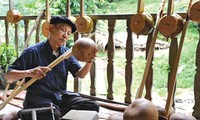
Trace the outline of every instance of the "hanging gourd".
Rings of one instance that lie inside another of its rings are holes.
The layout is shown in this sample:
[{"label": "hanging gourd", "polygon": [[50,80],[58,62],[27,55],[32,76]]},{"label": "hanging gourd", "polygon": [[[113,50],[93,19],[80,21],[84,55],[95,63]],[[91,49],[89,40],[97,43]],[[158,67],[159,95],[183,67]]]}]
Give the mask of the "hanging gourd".
[{"label": "hanging gourd", "polygon": [[183,29],[183,20],[182,18],[179,14],[173,13],[174,9],[174,2],[173,0],[169,0],[168,3],[168,8],[167,15],[163,16],[159,22],[158,24],[158,28],[161,34],[166,37],[174,36],[174,37],[181,33],[181,32]]},{"label": "hanging gourd", "polygon": [[136,14],[131,17],[130,27],[132,31],[133,32],[137,35],[147,35],[153,30],[154,22],[153,17],[149,14],[143,13],[144,11],[144,0],[138,0],[138,5],[137,14]]},{"label": "hanging gourd", "polygon": [[49,34],[49,28],[50,22],[50,18],[49,5],[49,0],[46,0],[46,9],[45,20],[46,20],[42,25],[42,33],[44,36],[44,37],[48,38]]},{"label": "hanging gourd", "polygon": [[93,29],[94,24],[93,26],[93,20],[88,16],[84,15],[84,0],[79,1],[81,2],[80,5],[80,13],[81,11],[79,18],[78,16],[75,22],[77,29],[78,32],[81,33],[91,33]]},{"label": "hanging gourd", "polygon": [[194,2],[190,8],[189,15],[189,17],[192,21],[200,23],[200,0],[195,2]]},{"label": "hanging gourd", "polygon": [[90,60],[94,58],[96,53],[98,50],[95,42],[90,38],[80,38],[77,40],[76,41],[72,49],[72,50],[74,57],[80,61],[84,62],[87,61],[92,61]]},{"label": "hanging gourd", "polygon": [[9,0],[9,9],[7,13],[6,20],[10,23],[14,23],[14,24],[18,23],[21,19],[21,16],[19,11],[15,10],[12,9],[12,2],[13,1]]}]

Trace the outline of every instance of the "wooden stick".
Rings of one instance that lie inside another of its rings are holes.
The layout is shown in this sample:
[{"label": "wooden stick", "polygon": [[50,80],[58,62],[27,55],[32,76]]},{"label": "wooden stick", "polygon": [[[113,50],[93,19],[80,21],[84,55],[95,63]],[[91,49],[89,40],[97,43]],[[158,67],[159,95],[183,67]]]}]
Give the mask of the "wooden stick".
[{"label": "wooden stick", "polygon": [[128,106],[130,104],[118,102],[112,100],[101,98],[94,96],[87,95],[85,94],[79,93],[81,97],[82,97],[94,100],[101,101],[109,103],[117,104],[122,105]]},{"label": "wooden stick", "polygon": [[[37,80],[36,78],[33,78],[26,83],[22,85],[22,87],[11,93],[9,97],[4,101],[2,102],[0,106],[0,110],[2,110],[11,99],[12,99],[22,91],[27,88]],[[57,65],[58,64],[65,59],[69,58],[72,54],[72,49],[71,49],[67,51],[51,63],[46,67],[49,67],[51,69]]]},{"label": "wooden stick", "polygon": [[113,110],[117,111],[124,112],[125,110],[128,106],[119,105],[108,103],[97,101],[99,105],[100,106]]},{"label": "wooden stick", "polygon": [[80,0],[80,16],[83,17],[84,17],[84,0]]},{"label": "wooden stick", "polygon": [[10,86],[11,82],[9,81],[8,80],[3,94],[2,100],[5,100],[7,96],[7,92]]},{"label": "wooden stick", "polygon": [[69,17],[71,16],[70,4],[70,0],[67,0],[67,7],[66,16]]},{"label": "wooden stick", "polygon": [[11,0],[9,0],[9,10],[11,10],[12,9]]},{"label": "wooden stick", "polygon": [[169,16],[173,14],[174,10],[174,0],[169,0],[168,2],[168,6],[167,15]]},{"label": "wooden stick", "polygon": [[46,22],[47,20],[49,23],[50,18],[49,20],[50,15],[49,10],[49,0],[46,0]]},{"label": "wooden stick", "polygon": [[165,117],[168,118],[170,109],[171,109],[172,105],[173,92],[175,88],[176,76],[179,62],[181,54],[182,49],[185,36],[187,28],[189,21],[188,12],[189,14],[189,9],[192,3],[192,0],[190,0],[187,13],[186,19],[184,23],[184,27],[181,35],[179,46],[176,57],[175,59],[173,68],[171,72],[171,81],[170,79],[171,83],[169,85],[169,89],[168,94],[167,101],[165,109],[166,110]]},{"label": "wooden stick", "polygon": [[142,94],[144,87],[147,77],[148,73],[152,58],[155,47],[155,45],[158,33],[158,23],[162,15],[165,3],[165,0],[162,0],[161,6],[159,12],[157,14],[156,27],[153,32],[153,36],[151,44],[149,50],[147,58],[147,61],[143,76],[140,86],[138,89],[138,91],[136,95],[136,99],[139,98],[143,97],[142,96]]},{"label": "wooden stick", "polygon": [[138,0],[138,5],[137,14],[140,14],[144,12],[144,0]]},{"label": "wooden stick", "polygon": [[16,85],[12,92],[14,92],[19,89],[20,85],[21,87],[22,85],[25,81],[25,79],[24,79],[20,81],[17,81]]},{"label": "wooden stick", "polygon": [[92,38],[95,34],[95,32],[91,33],[86,37],[88,38]]},{"label": "wooden stick", "polygon": [[36,19],[35,24],[29,33],[27,38],[25,42],[24,49],[28,47],[29,42],[33,32],[34,32],[34,30],[38,28],[39,24],[39,21],[44,13],[45,13],[45,10],[43,10]]}]

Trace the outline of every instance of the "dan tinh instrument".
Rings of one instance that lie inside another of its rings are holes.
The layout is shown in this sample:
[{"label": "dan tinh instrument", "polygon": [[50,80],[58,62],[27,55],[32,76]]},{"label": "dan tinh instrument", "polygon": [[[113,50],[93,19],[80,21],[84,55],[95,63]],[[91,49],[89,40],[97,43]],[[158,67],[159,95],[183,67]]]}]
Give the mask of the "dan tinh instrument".
[{"label": "dan tinh instrument", "polygon": [[162,0],[162,2],[160,6],[160,8],[157,14],[155,28],[153,32],[152,40],[151,43],[148,54],[147,58],[147,62],[145,68],[142,80],[139,87],[137,91],[136,97],[134,98],[138,99],[136,98],[141,98],[142,96],[143,91],[144,87],[147,77],[149,70],[150,67],[149,67],[151,63],[151,61],[155,47],[155,45],[158,33],[158,22],[160,19],[162,17],[165,4],[166,0]]},{"label": "dan tinh instrument", "polygon": [[[147,77],[149,72],[149,70],[152,60],[153,53],[155,48],[155,45],[158,33],[158,23],[163,15],[163,12],[166,0],[162,0],[162,3],[161,1],[159,12],[158,10],[155,24],[155,29],[151,32],[153,32],[152,38],[150,46],[148,53],[147,60],[143,75],[141,82],[136,94],[135,99],[139,99],[143,96],[142,95],[146,81],[147,81]],[[159,115],[159,119],[163,118],[165,120],[167,119]]]},{"label": "dan tinh instrument", "polygon": [[183,20],[181,16],[179,14],[173,13],[174,11],[174,2],[173,0],[169,0],[168,3],[168,8],[167,15],[163,16],[159,22],[158,25],[159,32],[164,36],[167,37],[173,37],[171,36],[175,37],[182,32],[183,28]]},{"label": "dan tinh instrument", "polygon": [[191,8],[192,0],[189,1],[188,9],[187,11],[185,20],[183,24],[183,28],[180,39],[178,50],[176,54],[173,67],[172,67],[170,79],[169,88],[167,99],[165,108],[166,112],[165,113],[165,117],[168,118],[169,116],[169,111],[171,110],[172,106],[172,99],[174,94],[173,92],[175,88],[176,79],[177,69],[178,71],[178,66],[181,55],[183,45],[187,29],[187,28],[189,21],[189,15],[188,17],[189,11],[190,6]]},{"label": "dan tinh instrument", "polygon": [[78,17],[77,18],[75,22],[77,28],[77,32],[82,33],[91,33],[93,29],[94,25],[93,20],[88,16],[84,15],[84,0],[80,0],[80,16]]},{"label": "dan tinh instrument", "polygon": [[137,14],[133,15],[131,18],[130,26],[132,31],[133,32],[137,35],[148,35],[153,29],[154,24],[154,20],[152,16],[150,14],[144,13],[144,0],[138,0],[138,5]]}]

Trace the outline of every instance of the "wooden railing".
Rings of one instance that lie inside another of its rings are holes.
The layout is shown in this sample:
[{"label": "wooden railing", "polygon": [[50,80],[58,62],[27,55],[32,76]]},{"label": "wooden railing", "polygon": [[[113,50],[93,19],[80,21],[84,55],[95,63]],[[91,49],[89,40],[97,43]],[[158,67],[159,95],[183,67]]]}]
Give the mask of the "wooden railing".
[{"label": "wooden railing", "polygon": [[[134,71],[132,66],[134,57],[133,56],[134,50],[132,32],[130,28],[130,24],[131,18],[134,14],[117,14],[115,15],[87,15],[92,18],[94,23],[94,27],[93,32],[95,32],[96,28],[96,23],[100,20],[107,20],[108,22],[108,39],[107,60],[107,80],[108,84],[107,93],[107,99],[109,99],[114,100],[113,93],[116,91],[113,91],[114,73],[114,62],[113,62],[115,50],[114,37],[113,39],[115,29],[115,25],[117,20],[125,20],[126,22],[126,30],[127,34],[126,47],[126,54],[125,58],[124,58],[126,62],[125,69],[125,77],[124,75],[126,88],[124,100],[125,103],[130,103],[132,102],[132,98],[131,87],[133,80],[133,73]],[[198,43],[197,50],[196,67],[197,65],[195,80],[194,91],[195,89],[195,102],[194,111],[195,115],[200,113],[200,105],[199,103],[200,99],[199,88],[200,90],[199,84],[200,86],[199,78],[200,80],[199,69],[200,65],[199,54],[200,46]],[[171,70],[175,56],[177,52],[178,46],[178,40],[174,37],[170,44],[169,61],[170,70]],[[145,98],[151,100],[151,92],[153,77],[153,63],[150,66],[146,84],[146,93]],[[95,82],[96,80],[96,68],[96,64],[94,61],[90,74],[91,82],[90,91],[90,95],[95,96],[97,95],[96,90]],[[37,16],[23,16],[21,21],[24,21],[24,42],[27,38],[29,33],[29,22],[32,21],[36,20]],[[10,42],[8,33],[10,24],[9,25],[5,19],[5,16],[0,16],[0,20],[5,22],[5,35],[6,43]],[[15,24],[15,38],[14,36],[16,50],[18,50],[19,44],[19,32],[18,28],[19,28],[18,24]],[[36,43],[40,41],[40,38],[41,30],[39,26],[35,31],[36,31],[36,36],[35,41]],[[151,32],[148,36],[146,47],[147,54],[151,43],[152,33]],[[78,78],[75,78],[74,89],[75,92],[79,92],[79,82]],[[77,32],[74,36],[74,40],[78,39],[78,33]],[[184,13],[180,13],[183,19],[187,15]],[[156,14],[152,14],[153,18],[156,19]],[[95,41],[95,35],[91,38]],[[200,26],[199,24],[198,30],[200,33]],[[170,71],[168,77],[169,80],[170,73]],[[44,20],[44,17],[42,17],[42,20]],[[153,58],[152,61],[153,62]]]}]

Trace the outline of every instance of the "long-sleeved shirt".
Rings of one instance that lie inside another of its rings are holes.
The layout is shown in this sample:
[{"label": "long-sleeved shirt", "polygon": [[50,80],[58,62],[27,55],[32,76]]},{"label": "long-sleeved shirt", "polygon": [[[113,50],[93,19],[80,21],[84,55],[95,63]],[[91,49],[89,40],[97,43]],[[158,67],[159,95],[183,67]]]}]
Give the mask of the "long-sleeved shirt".
[{"label": "long-sleeved shirt", "polygon": [[[27,92],[24,103],[24,108],[29,108],[33,106],[37,106],[42,104],[51,103],[58,104],[59,100],[61,99],[61,95],[62,93],[66,93],[67,94],[66,88],[68,72],[69,72],[74,76],[81,67],[77,60],[76,61],[75,57],[72,56],[68,59],[66,59],[61,62],[49,71],[45,77],[40,80],[38,80],[31,85],[27,88]],[[51,46],[49,44],[48,40],[41,42],[24,50],[24,51],[19,58],[17,58],[15,62],[9,67],[9,71],[13,69],[18,70],[25,70],[34,68],[38,66],[47,66],[57,58],[53,53]],[[58,57],[67,51],[69,48],[63,46],[59,48],[59,53]],[[25,78],[26,82],[32,78]]]}]

